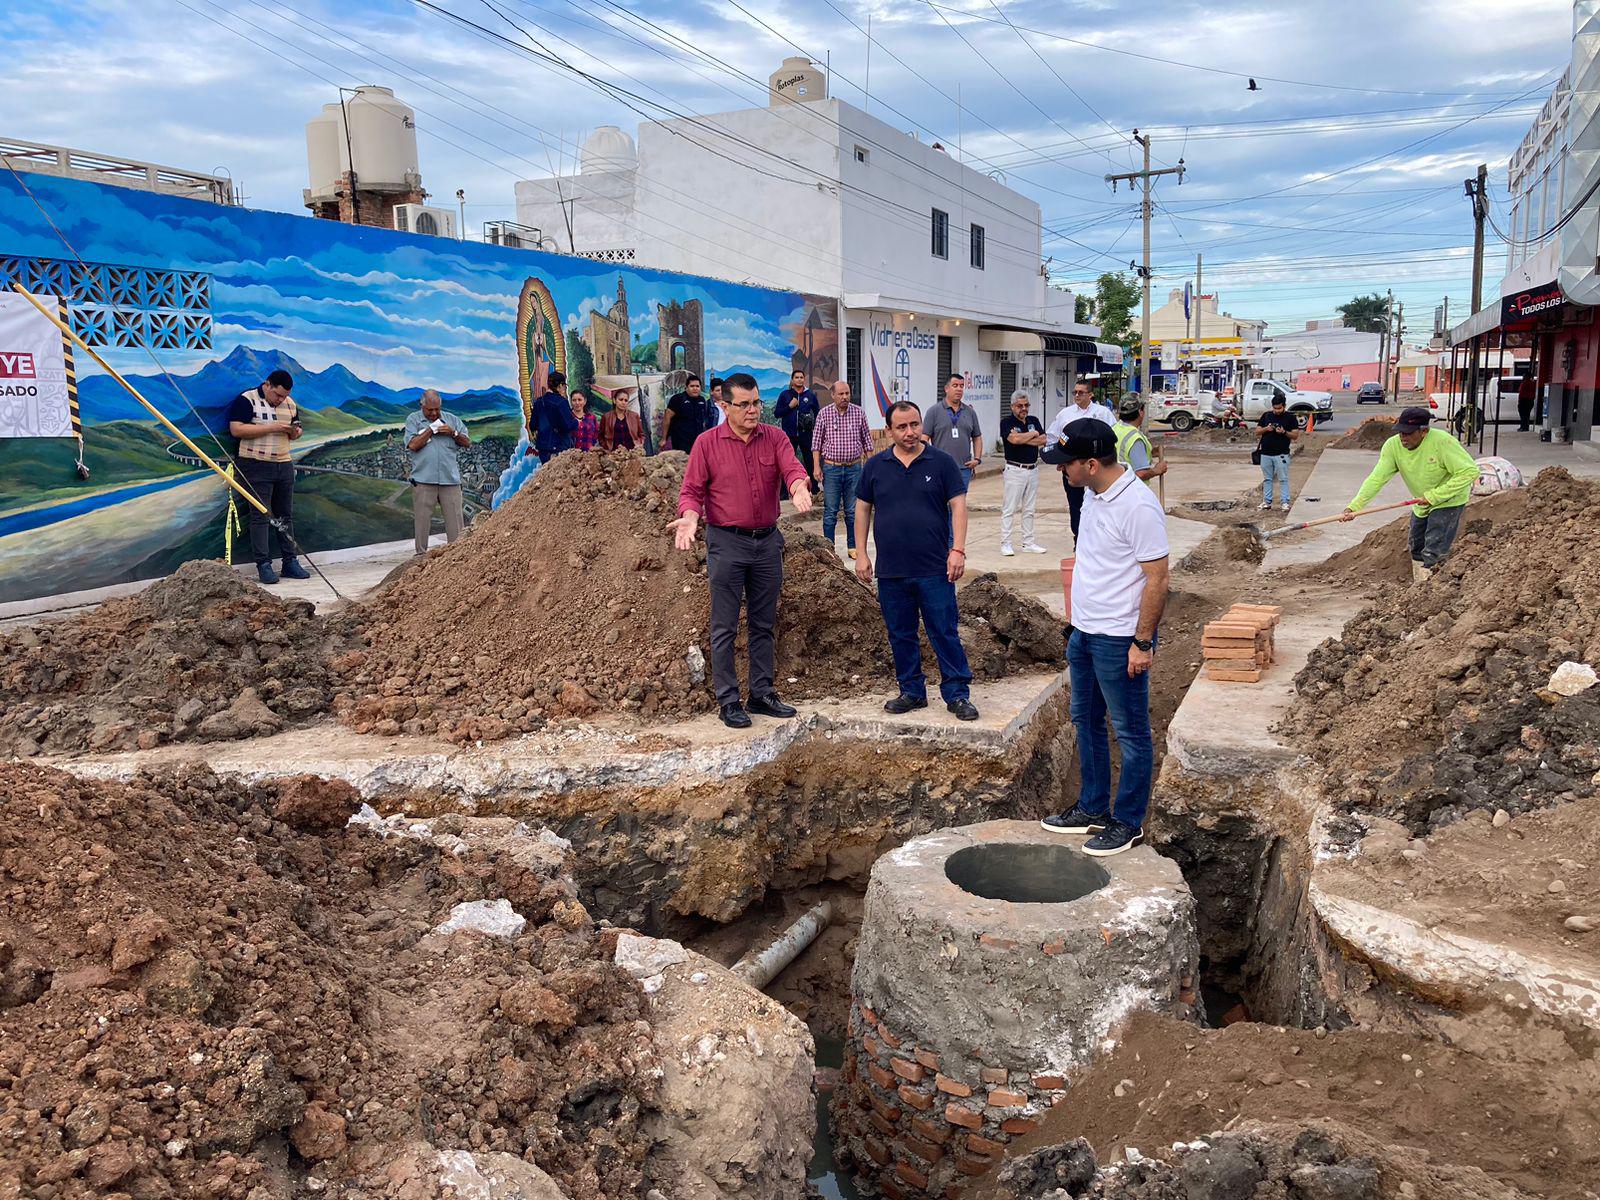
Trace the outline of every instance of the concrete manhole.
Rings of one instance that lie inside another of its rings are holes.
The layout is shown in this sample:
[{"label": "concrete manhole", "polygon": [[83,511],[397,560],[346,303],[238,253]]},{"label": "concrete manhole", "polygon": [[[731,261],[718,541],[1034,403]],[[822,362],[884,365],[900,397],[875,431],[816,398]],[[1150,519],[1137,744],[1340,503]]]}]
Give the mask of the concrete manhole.
[{"label": "concrete manhole", "polygon": [[991,1167],[1012,1137],[1031,1131],[1046,1108],[1069,1099],[1067,1076],[1112,1046],[1113,1030],[1138,1008],[1198,1020],[1196,907],[1176,864],[1143,847],[1103,861],[1085,857],[1074,842],[1043,832],[1035,822],[999,821],[938,832],[912,841],[879,859],[872,870],[853,975],[849,1033],[832,1115],[836,1146],[868,1188],[891,1198],[941,1195]]},{"label": "concrete manhole", "polygon": [[977,897],[1014,903],[1065,903],[1082,898],[1110,883],[1110,875],[1105,868],[1077,850],[1059,843],[1035,844],[1007,843],[970,845],[950,855],[945,863],[946,878],[960,889]]}]

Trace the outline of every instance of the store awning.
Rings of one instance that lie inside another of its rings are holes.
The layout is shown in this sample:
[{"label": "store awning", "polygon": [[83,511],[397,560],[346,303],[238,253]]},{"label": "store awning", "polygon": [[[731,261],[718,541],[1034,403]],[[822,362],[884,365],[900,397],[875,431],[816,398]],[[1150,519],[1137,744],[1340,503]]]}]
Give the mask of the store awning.
[{"label": "store awning", "polygon": [[1120,345],[1095,342],[1097,354],[1101,362],[1109,366],[1121,366],[1124,362],[1124,351]]},{"label": "store awning", "polygon": [[1089,339],[1078,336],[994,327],[979,327],[979,349],[992,352],[1004,351],[1045,354],[1055,356],[1098,356],[1097,344]]}]

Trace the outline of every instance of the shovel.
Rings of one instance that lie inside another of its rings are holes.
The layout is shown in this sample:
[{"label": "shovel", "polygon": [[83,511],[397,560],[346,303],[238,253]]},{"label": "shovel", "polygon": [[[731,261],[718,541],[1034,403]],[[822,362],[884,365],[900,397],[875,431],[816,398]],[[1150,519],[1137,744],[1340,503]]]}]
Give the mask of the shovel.
[{"label": "shovel", "polygon": [[[1342,520],[1343,513],[1297,523],[1270,530],[1263,530],[1253,524],[1247,524],[1240,526],[1250,531],[1263,543],[1285,534]],[[1414,506],[1422,502],[1419,497],[1407,501],[1367,508],[1356,514],[1357,517]]]}]

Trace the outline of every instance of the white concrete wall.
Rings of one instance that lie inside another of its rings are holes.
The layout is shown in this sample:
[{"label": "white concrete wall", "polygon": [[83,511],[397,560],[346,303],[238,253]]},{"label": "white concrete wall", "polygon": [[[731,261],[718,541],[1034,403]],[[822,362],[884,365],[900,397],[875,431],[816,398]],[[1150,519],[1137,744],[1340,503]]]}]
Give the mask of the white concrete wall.
[{"label": "white concrete wall", "polygon": [[[517,182],[515,189],[517,222],[540,229],[561,251],[579,253],[636,247],[637,233],[634,226],[635,174],[634,170],[605,170]],[[570,242],[568,219],[572,221]]]},{"label": "white concrete wall", "polygon": [[[1035,202],[956,160],[953,153],[939,150],[850,105],[835,100],[828,103],[841,126],[841,202],[843,206],[844,292],[872,293],[954,311],[972,311],[1030,321],[1042,320],[1045,282],[1040,270],[1040,208]],[[937,207],[949,215],[948,258],[936,258],[932,252],[932,210]],[[970,266],[970,229],[975,223],[985,230],[985,264],[982,270]],[[856,161],[857,145],[868,153],[865,164]]]},{"label": "white concrete wall", "polygon": [[641,124],[638,137],[639,175],[636,218],[639,261],[653,266],[829,296],[841,295],[841,209],[835,186],[840,169],[837,131],[822,114],[831,102],[740,110],[699,119]]}]

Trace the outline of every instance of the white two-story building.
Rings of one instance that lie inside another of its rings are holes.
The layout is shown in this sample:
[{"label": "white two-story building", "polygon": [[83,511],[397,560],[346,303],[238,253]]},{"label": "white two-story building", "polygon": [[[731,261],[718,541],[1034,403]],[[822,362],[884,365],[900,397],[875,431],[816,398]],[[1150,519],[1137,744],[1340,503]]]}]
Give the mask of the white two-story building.
[{"label": "white two-story building", "polygon": [[588,136],[578,173],[517,184],[517,220],[540,229],[562,250],[607,260],[711,275],[829,298],[837,315],[844,358],[838,369],[878,426],[889,403],[907,397],[925,408],[939,398],[947,374],[961,372],[991,443],[1008,393],[1023,387],[1036,397],[1034,412],[1046,420],[1067,400],[1074,375],[1095,365],[1097,328],[1073,323],[1073,294],[1051,286],[1041,263],[1041,212],[1034,201],[927,141],[826,94],[826,78],[808,60],[791,58],[772,76],[769,106],[639,125],[637,141],[616,127],[603,127]]}]

